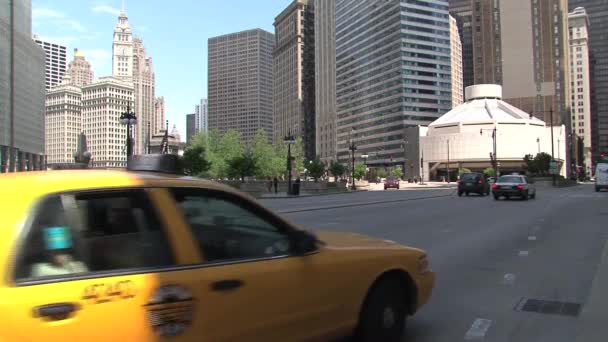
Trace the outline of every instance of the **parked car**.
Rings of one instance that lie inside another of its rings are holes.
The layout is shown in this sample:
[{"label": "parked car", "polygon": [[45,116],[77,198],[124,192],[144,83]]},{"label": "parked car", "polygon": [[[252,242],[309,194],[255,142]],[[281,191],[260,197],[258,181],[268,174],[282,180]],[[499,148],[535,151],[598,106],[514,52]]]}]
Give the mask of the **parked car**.
[{"label": "parked car", "polygon": [[485,176],[481,173],[472,172],[474,173],[464,173],[458,182],[458,196],[462,196],[463,193],[467,195],[467,196],[471,193],[476,193],[482,196],[490,194],[490,187],[488,181],[483,177]]},{"label": "parked car", "polygon": [[496,201],[503,195],[507,200],[511,197],[519,197],[523,200],[528,200],[529,198],[536,199],[536,188],[533,181],[524,175],[506,175],[498,178],[497,182],[492,185],[492,190],[494,198]]},{"label": "parked car", "polygon": [[394,188],[398,190],[400,187],[400,182],[398,178],[394,177],[387,177],[384,183],[384,190],[386,190],[390,188]]}]

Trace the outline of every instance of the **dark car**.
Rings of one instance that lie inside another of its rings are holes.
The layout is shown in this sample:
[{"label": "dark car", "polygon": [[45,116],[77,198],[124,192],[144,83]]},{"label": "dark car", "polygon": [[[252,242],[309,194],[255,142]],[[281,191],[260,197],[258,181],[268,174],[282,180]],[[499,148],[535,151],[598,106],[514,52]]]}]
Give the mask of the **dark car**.
[{"label": "dark car", "polygon": [[384,183],[384,190],[391,188],[399,189],[400,183],[399,179],[395,177],[387,177]]},{"label": "dark car", "polygon": [[528,198],[536,199],[536,188],[533,181],[530,180],[527,176],[521,175],[506,175],[498,178],[498,180],[492,186],[492,190],[494,198],[496,201],[503,195],[507,200],[511,197],[519,197],[524,200],[528,200]]},{"label": "dark car", "polygon": [[467,196],[471,193],[476,193],[483,196],[490,194],[490,188],[489,184],[482,173],[464,173],[458,182],[458,196],[462,196],[463,193],[467,195]]}]

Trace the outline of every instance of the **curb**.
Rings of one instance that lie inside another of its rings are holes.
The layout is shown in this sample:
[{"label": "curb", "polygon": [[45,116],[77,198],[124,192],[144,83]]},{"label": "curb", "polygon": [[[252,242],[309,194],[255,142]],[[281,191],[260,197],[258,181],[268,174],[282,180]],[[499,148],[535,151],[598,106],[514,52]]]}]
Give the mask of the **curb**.
[{"label": "curb", "polygon": [[418,197],[414,198],[401,199],[393,200],[377,201],[369,202],[363,202],[348,204],[320,207],[316,207],[301,209],[294,210],[276,211],[277,213],[282,214],[305,212],[315,211],[336,209],[354,207],[381,204],[395,203],[412,201],[419,200],[439,198],[450,197],[454,195],[455,191],[451,191],[449,194],[429,196]]},{"label": "curb", "polygon": [[335,195],[352,194],[362,192],[366,192],[370,190],[356,190],[354,191],[350,190],[348,191],[335,192],[323,193],[316,194],[296,195],[279,196],[265,197],[254,197],[258,200],[282,199],[293,199],[298,198],[313,197],[322,196]]}]

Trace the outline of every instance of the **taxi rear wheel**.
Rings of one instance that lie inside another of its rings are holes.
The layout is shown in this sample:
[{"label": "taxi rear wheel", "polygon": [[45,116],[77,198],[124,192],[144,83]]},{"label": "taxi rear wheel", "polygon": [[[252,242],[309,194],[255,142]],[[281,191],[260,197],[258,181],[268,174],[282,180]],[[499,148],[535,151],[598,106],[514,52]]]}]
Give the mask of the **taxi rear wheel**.
[{"label": "taxi rear wheel", "polygon": [[397,278],[389,277],[385,277],[378,282],[373,288],[365,302],[363,310],[361,314],[356,340],[361,342],[384,341],[389,342],[396,341],[401,341],[406,327],[407,305],[406,293],[401,283]]}]

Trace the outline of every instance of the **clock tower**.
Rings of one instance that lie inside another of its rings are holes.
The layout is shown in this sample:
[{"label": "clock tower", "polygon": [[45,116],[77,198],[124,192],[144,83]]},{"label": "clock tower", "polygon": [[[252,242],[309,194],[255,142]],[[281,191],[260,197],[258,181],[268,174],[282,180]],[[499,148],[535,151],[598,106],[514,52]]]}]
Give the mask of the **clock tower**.
[{"label": "clock tower", "polygon": [[112,67],[112,75],[118,77],[133,77],[133,35],[123,6],[116,25],[113,36],[113,51],[112,58],[113,62]]}]

